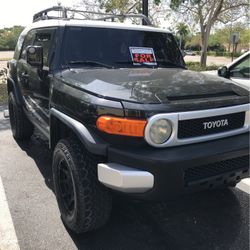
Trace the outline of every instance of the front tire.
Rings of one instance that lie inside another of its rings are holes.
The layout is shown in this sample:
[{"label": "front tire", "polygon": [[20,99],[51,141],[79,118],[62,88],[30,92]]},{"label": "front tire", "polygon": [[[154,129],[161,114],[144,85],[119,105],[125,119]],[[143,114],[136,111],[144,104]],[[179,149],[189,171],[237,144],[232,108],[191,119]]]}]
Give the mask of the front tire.
[{"label": "front tire", "polygon": [[103,186],[99,182],[97,178],[97,164],[100,162],[100,158],[90,153],[75,139],[62,139],[57,144],[54,151],[52,168],[55,192],[62,219],[64,223],[68,228],[76,233],[82,233],[96,229],[104,225],[107,221],[111,212],[112,200],[110,192]]},{"label": "front tire", "polygon": [[13,137],[18,140],[20,140],[29,139],[33,133],[34,129],[34,127],[30,121],[29,121],[24,112],[22,108],[17,104],[13,93],[11,92],[10,91],[9,98],[9,113],[10,121]]}]

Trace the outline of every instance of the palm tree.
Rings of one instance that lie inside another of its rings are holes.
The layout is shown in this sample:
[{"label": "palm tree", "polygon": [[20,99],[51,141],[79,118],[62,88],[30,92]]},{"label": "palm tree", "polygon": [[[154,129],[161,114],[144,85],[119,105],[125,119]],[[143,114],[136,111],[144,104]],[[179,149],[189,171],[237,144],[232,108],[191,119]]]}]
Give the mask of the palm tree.
[{"label": "palm tree", "polygon": [[186,39],[187,35],[189,34],[189,30],[188,26],[184,23],[178,23],[176,27],[177,33],[177,34],[179,37],[180,48],[182,48],[182,41]]}]

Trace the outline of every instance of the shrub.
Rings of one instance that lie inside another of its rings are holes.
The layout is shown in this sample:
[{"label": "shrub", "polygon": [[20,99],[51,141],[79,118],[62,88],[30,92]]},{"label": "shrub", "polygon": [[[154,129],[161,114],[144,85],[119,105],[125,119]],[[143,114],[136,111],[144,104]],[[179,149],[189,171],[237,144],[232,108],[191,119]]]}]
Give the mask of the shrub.
[{"label": "shrub", "polygon": [[216,56],[216,52],[214,51],[208,51],[207,54],[209,56]]},{"label": "shrub", "polygon": [[201,67],[199,62],[186,62],[186,65],[189,70],[198,71],[204,71],[217,70],[220,66],[221,65],[217,65],[213,64],[205,67]]}]

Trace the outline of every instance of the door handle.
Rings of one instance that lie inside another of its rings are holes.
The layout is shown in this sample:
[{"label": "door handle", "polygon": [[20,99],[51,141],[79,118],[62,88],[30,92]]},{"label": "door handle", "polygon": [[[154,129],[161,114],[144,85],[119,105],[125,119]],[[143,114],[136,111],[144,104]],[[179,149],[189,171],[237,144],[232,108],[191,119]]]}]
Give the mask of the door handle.
[{"label": "door handle", "polygon": [[29,82],[29,74],[26,72],[22,72],[20,76],[20,81],[25,88],[28,88]]},{"label": "door handle", "polygon": [[22,78],[28,78],[29,76],[30,75],[26,72],[24,72],[21,74]]}]

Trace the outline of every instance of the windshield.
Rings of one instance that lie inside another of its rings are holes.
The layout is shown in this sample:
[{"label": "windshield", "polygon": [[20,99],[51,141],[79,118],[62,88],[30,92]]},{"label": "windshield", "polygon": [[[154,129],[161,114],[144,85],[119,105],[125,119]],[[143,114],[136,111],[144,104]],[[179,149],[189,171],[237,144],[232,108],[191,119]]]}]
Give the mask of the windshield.
[{"label": "windshield", "polygon": [[185,65],[181,53],[172,34],[166,33],[146,31],[105,28],[81,27],[66,27],[63,49],[63,61],[65,66],[75,67],[90,67],[90,63],[91,61],[91,66],[102,67],[106,66],[111,68],[138,67],[184,67]]}]

